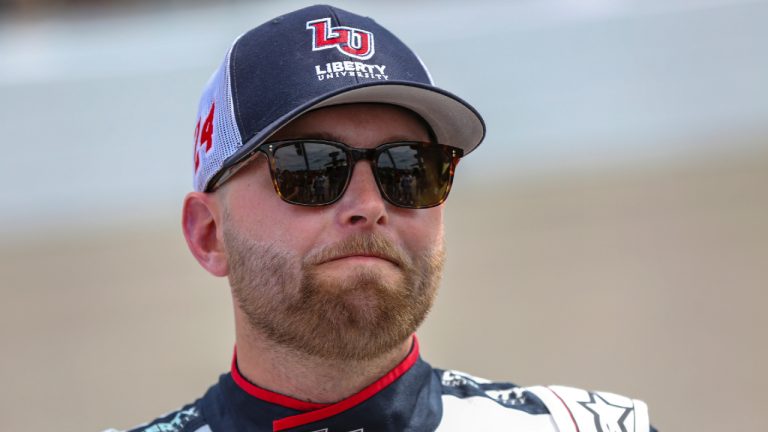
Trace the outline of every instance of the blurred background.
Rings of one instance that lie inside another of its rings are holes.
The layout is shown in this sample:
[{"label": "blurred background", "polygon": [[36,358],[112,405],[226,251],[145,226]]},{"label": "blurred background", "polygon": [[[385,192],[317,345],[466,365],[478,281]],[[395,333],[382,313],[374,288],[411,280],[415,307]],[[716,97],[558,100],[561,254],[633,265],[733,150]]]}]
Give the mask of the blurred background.
[{"label": "blurred background", "polygon": [[[420,334],[424,357],[434,365],[524,385],[561,384],[632,395],[649,403],[652,423],[662,431],[762,430],[767,420],[768,344],[765,305],[768,300],[768,11],[767,0],[648,0],[362,1],[335,1],[335,5],[371,16],[397,34],[421,55],[438,84],[466,98],[484,114],[489,130],[485,144],[462,161],[447,209],[448,264],[439,301]],[[303,1],[0,1],[0,431],[125,429],[192,401],[228,369],[234,342],[227,282],[205,274],[188,253],[179,227],[181,199],[191,188],[193,135],[198,94],[236,36],[274,16],[311,4]]]}]

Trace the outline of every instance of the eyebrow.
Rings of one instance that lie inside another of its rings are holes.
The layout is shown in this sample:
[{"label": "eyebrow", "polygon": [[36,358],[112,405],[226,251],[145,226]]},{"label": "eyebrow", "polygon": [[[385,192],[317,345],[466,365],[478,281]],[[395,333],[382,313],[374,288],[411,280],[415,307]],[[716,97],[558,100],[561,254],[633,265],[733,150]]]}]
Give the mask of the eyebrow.
[{"label": "eyebrow", "polygon": [[[347,144],[344,139],[337,135],[332,133],[326,132],[310,132],[308,133],[301,134],[290,139],[315,139],[338,142],[342,143]],[[418,141],[422,141],[411,138],[406,137],[402,135],[391,135],[387,139],[382,141],[382,143],[399,142],[403,141],[405,142]]]},{"label": "eyebrow", "polygon": [[340,136],[327,132],[313,132],[311,133],[301,134],[295,138],[298,139],[318,139],[330,141],[343,142]]}]

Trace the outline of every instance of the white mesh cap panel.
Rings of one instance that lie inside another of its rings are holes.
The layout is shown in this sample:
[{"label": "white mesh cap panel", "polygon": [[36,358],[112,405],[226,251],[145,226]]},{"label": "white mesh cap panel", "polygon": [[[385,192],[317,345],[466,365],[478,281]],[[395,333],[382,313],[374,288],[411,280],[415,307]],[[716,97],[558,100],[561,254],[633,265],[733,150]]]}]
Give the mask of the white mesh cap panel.
[{"label": "white mesh cap panel", "polygon": [[[213,175],[219,171],[224,161],[242,145],[242,141],[237,124],[235,120],[230,81],[229,65],[232,49],[231,47],[223,62],[209,80],[201,96],[198,111],[198,117],[200,125],[196,140],[195,151],[199,158],[199,164],[196,169],[193,178],[193,186],[195,191],[203,191]],[[209,150],[202,141],[204,123],[211,109],[212,103],[214,105],[212,144]]]}]

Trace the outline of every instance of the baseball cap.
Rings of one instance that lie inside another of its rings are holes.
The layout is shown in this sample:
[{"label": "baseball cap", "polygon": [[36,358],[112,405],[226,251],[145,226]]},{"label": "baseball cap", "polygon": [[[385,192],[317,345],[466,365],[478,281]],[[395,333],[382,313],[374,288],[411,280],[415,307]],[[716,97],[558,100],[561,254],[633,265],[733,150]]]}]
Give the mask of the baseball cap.
[{"label": "baseball cap", "polygon": [[394,35],[370,18],[358,15],[327,5],[317,5],[301,9],[273,19],[239,36],[233,43],[220,66],[206,84],[200,100],[195,133],[193,188],[197,191],[209,191],[227,169],[246,159],[277,130],[308,111],[327,106],[354,103],[383,103],[401,106],[418,114],[429,124],[439,143],[463,149],[465,154],[471,152],[485,137],[485,124],[479,113],[469,104],[454,94],[435,86],[428,70],[418,56]]}]

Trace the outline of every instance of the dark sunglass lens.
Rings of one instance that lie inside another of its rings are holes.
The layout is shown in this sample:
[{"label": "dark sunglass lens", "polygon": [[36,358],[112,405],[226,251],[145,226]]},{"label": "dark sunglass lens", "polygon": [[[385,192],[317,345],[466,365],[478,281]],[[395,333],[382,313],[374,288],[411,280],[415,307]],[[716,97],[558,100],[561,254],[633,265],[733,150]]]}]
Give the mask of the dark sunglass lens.
[{"label": "dark sunglass lens", "polygon": [[378,168],[377,173],[382,190],[388,199],[397,205],[414,208],[429,207],[436,205],[444,200],[448,192],[451,181],[451,164],[453,159],[451,149],[445,146],[436,145],[404,144],[387,148],[380,153],[376,162]]},{"label": "dark sunglass lens", "polygon": [[275,167],[275,179],[282,198],[287,201],[298,204],[309,205],[320,205],[327,204],[337,199],[343,191],[348,176],[348,161],[343,151],[336,147],[328,144],[308,141],[300,141],[276,148],[273,153]]}]

